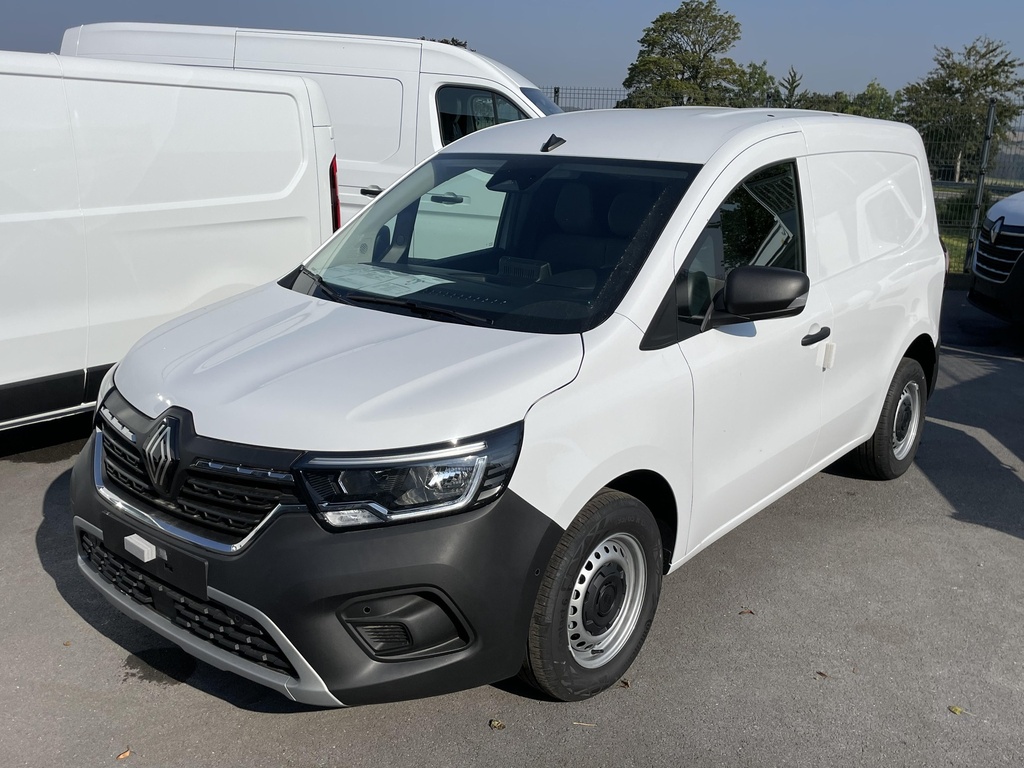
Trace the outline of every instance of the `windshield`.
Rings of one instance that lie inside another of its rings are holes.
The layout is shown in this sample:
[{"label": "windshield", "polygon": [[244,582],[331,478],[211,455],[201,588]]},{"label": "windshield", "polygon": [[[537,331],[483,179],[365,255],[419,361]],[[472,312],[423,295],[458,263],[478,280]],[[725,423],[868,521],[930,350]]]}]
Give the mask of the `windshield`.
[{"label": "windshield", "polygon": [[534,88],[524,87],[520,89],[525,96],[546,116],[560,113],[563,111],[560,106],[550,99],[540,89]]},{"label": "windshield", "polygon": [[595,327],[613,312],[635,277],[696,172],[699,166],[590,158],[438,154],[376,200],[306,265],[307,274],[292,287],[311,292],[317,287],[330,299],[381,310],[514,330],[545,333],[577,333]]}]

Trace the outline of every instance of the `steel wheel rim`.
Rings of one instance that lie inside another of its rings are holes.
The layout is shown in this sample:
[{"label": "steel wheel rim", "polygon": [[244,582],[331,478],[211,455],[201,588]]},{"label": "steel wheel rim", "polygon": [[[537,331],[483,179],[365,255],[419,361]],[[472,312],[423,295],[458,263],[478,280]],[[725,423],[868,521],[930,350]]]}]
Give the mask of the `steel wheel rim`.
[{"label": "steel wheel rim", "polygon": [[643,547],[634,536],[624,533],[616,533],[606,538],[593,548],[577,574],[571,593],[566,624],[566,631],[569,649],[575,662],[583,667],[593,669],[607,664],[619,654],[634,632],[642,609],[647,583],[647,570]]},{"label": "steel wheel rim", "polygon": [[915,442],[919,427],[921,398],[920,389],[917,382],[912,381],[907,383],[902,392],[896,408],[893,420],[892,439],[892,448],[894,457],[899,461],[904,460],[909,454]]}]

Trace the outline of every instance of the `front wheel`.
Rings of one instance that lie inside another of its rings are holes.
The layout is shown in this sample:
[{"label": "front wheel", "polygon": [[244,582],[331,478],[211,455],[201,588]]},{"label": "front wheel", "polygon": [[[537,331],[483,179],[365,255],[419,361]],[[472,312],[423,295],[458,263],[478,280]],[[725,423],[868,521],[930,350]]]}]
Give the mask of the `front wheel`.
[{"label": "front wheel", "polygon": [[551,697],[564,701],[583,700],[610,687],[623,675],[635,659],[649,631],[658,602],[662,572],[661,539],[657,524],[648,508],[633,496],[606,489],[595,496],[578,514],[557,545],[542,582],[531,621],[527,653],[522,675],[528,682]]},{"label": "front wheel", "polygon": [[860,471],[867,476],[876,479],[893,479],[904,474],[914,460],[924,425],[927,394],[927,383],[923,370],[917,361],[909,358],[902,358],[888,390],[873,436],[855,450],[855,456]]}]

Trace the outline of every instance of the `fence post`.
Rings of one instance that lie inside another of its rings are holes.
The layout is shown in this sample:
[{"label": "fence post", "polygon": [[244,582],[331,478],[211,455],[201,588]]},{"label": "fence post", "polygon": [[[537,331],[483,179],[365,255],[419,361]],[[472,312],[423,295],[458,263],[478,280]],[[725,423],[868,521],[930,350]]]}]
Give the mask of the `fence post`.
[{"label": "fence post", "polygon": [[968,273],[971,269],[971,264],[977,241],[986,174],[991,143],[993,139],[996,102],[995,98],[990,98],[987,117],[986,129],[982,149],[975,194],[975,199],[967,248],[964,263],[963,272]]},{"label": "fence post", "polygon": [[554,86],[553,91],[553,101],[555,105],[560,106],[560,86]]}]

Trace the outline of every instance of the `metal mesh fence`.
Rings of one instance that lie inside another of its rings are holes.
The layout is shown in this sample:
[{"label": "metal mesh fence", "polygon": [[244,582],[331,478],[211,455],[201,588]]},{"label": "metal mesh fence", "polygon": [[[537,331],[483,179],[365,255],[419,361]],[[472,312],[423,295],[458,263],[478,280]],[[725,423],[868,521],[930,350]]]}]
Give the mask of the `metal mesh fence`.
[{"label": "metal mesh fence", "polygon": [[[997,135],[991,145],[985,174],[981,167],[985,136],[984,117],[972,116],[949,120],[922,132],[933,182],[940,234],[950,254],[950,271],[958,272],[964,269],[970,247],[979,183],[982,187],[978,220],[983,222],[986,210],[998,200],[1024,190],[1024,100],[1016,106],[1016,114],[1004,135]],[[555,86],[544,89],[547,95],[565,111],[615,108],[619,106],[658,107],[674,104],[673,98],[650,97],[641,102],[629,98],[625,88]]]}]

